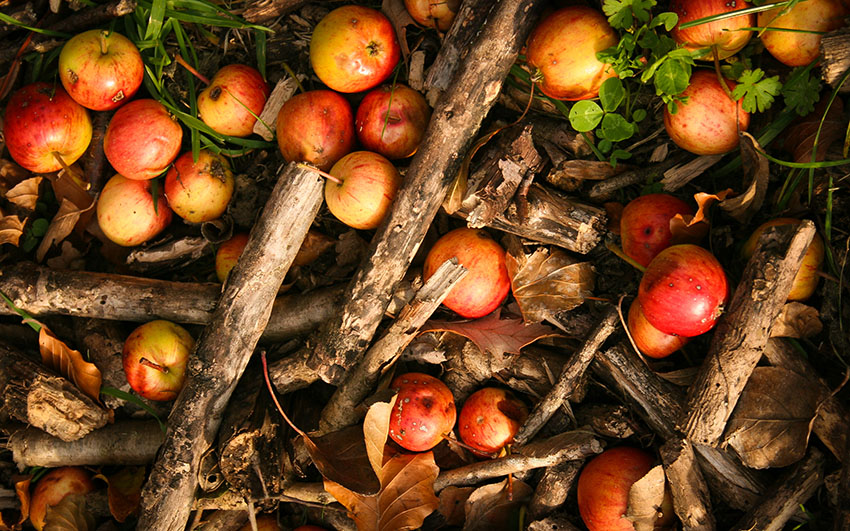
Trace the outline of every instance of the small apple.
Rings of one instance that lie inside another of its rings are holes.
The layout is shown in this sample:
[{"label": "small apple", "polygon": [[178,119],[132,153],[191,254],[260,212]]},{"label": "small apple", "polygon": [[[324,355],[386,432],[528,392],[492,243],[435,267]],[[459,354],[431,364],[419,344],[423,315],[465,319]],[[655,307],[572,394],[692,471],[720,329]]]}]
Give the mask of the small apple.
[{"label": "small apple", "polygon": [[328,179],[325,186],[325,201],[332,214],[345,224],[355,229],[368,230],[376,228],[384,218],[395,198],[401,183],[401,177],[394,165],[382,155],[366,151],[356,151],[347,155],[335,163],[329,174],[338,179],[340,183]]},{"label": "small apple", "polygon": [[455,285],[444,300],[443,305],[463,317],[473,319],[487,315],[496,309],[507,297],[510,290],[510,280],[505,263],[505,250],[483,230],[462,227],[446,233],[435,243],[426,256],[423,272],[425,280],[429,279],[443,262],[455,256],[461,265],[468,270],[467,275]]},{"label": "small apple", "polygon": [[761,34],[760,38],[768,52],[779,61],[788,66],[794,67],[807,65],[819,56],[822,34],[845,26],[845,18],[850,11],[840,0],[807,0],[795,4],[786,14],[778,16],[786,6],[784,5],[758,13],[757,26],[770,28]]},{"label": "small apple", "polygon": [[224,283],[230,272],[237,262],[248,241],[249,237],[248,233],[238,233],[219,245],[215,257],[215,270],[217,278],[220,282]]},{"label": "small apple", "polygon": [[[822,238],[816,233],[803,259],[801,266],[792,283],[792,287],[788,297],[789,301],[802,301],[811,297],[817,287],[819,280],[819,271],[824,259],[824,244]],[[793,224],[798,225],[800,220],[789,218],[777,218],[760,225],[746,241],[742,250],[742,254],[745,259],[749,259],[754,252],[759,236],[769,227]]]},{"label": "small apple", "polygon": [[[678,104],[678,111],[672,115],[668,108],[664,108],[664,122],[666,130],[671,139],[681,148],[698,155],[710,155],[726,153],[736,148],[739,142],[739,132],[746,131],[751,117],[742,107],[742,99],[734,103],[723,89],[715,73],[707,70],[698,70],[692,73],[689,86],[680,96],[688,98],[686,102]],[[730,81],[726,81],[728,87],[732,91],[737,84]]]},{"label": "small apple", "polygon": [[543,17],[529,36],[526,55],[528,64],[542,76],[539,86],[543,93],[555,99],[572,101],[595,98],[603,81],[617,75],[611,66],[600,62],[596,56],[598,52],[617,45],[619,38],[603,14],[587,6],[577,5],[559,9]]},{"label": "small apple", "polygon": [[662,193],[641,196],[629,202],[623,210],[620,222],[620,230],[623,252],[645,268],[659,252],[671,244],[672,236],[670,229],[670,221],[676,214],[693,215],[693,209],[685,202],[671,195]]},{"label": "small apple", "polygon": [[443,32],[447,31],[451,26],[460,7],[460,0],[404,0],[404,4],[411,17],[419,24],[427,28],[433,28]]},{"label": "small apple", "polygon": [[123,366],[129,386],[141,396],[151,401],[166,401],[175,399],[185,383],[187,362],[194,347],[194,340],[185,328],[166,320],[154,320],[136,328],[125,341],[122,356]]},{"label": "small apple", "polygon": [[327,172],[340,158],[351,152],[355,144],[354,119],[351,106],[346,99],[339,94],[329,90],[314,90],[295,95],[284,103],[278,114],[276,129],[277,133],[277,140],[282,156],[288,161],[299,161],[308,162]]},{"label": "small apple", "polygon": [[422,373],[407,373],[395,377],[389,387],[399,392],[390,418],[389,429],[389,438],[402,447],[413,452],[424,452],[436,446],[453,428],[456,418],[456,409],[452,393],[446,385],[438,379]]},{"label": "small apple", "polygon": [[162,104],[152,99],[140,99],[132,101],[121,107],[116,111],[109,123],[103,141],[104,154],[114,170],[128,179],[147,180],[162,174],[175,159],[179,152],[183,135],[181,126]]},{"label": "small apple", "polygon": [[477,391],[467,398],[458,417],[458,432],[463,442],[472,448],[480,455],[492,455],[500,451],[505,445],[510,443],[528,415],[528,410],[525,404],[510,392],[501,388],[487,387]]},{"label": "small apple", "polygon": [[160,233],[171,223],[172,213],[161,189],[155,201],[149,181],[140,181],[127,179],[119,174],[115,174],[104,186],[97,203],[97,217],[99,226],[108,239],[122,246],[134,246],[146,242]]},{"label": "small apple", "polygon": [[629,332],[639,351],[647,357],[659,359],[670,355],[683,347],[690,340],[685,337],[663,333],[652,325],[643,314],[639,301],[635,299],[630,306],[627,319]]},{"label": "small apple", "polygon": [[678,15],[678,23],[670,33],[671,37],[685,48],[692,51],[711,48],[711,52],[700,58],[711,61],[715,55],[722,60],[735,54],[747,44],[753,33],[745,28],[753,28],[756,19],[754,14],[742,15],[701,24],[684,29],[679,29],[682,24],[703,18],[719,15],[750,7],[749,3],[743,0],[673,0],[670,5],[670,10]]},{"label": "small apple", "polygon": [[365,6],[345,5],[330,12],[317,24],[313,32],[309,52],[311,64],[314,71],[321,81],[330,88],[339,92],[350,93],[368,90],[377,86],[389,77],[400,58],[400,48],[393,25],[388,18],[379,11]]},{"label": "small apple", "polygon": [[231,64],[223,67],[216,73],[210,83],[199,95],[197,101],[199,116],[204,123],[220,134],[238,137],[246,137],[252,134],[257,118],[261,113],[269,96],[270,91],[268,85],[258,70],[245,64]]},{"label": "small apple", "polygon": [[638,297],[645,317],[653,326],[663,333],[687,337],[693,337],[713,329],[729,298],[729,285],[724,270],[713,254],[703,248],[690,244],[681,244],[669,247],[658,254],[647,267],[639,286]]},{"label": "small apple", "polygon": [[139,51],[135,44],[126,37],[118,33],[95,28],[72,37],[63,47],[58,58],[59,77],[63,85],[73,99],[86,108],[98,111],[115,109],[130,100],[136,93],[141,85],[144,75],[144,65]]},{"label": "small apple", "polygon": [[44,528],[46,514],[49,507],[57,505],[65,497],[72,494],[86,495],[95,490],[91,474],[83,468],[74,466],[68,466],[51,470],[36,483],[30,499],[29,519],[32,525],[39,531]]},{"label": "small apple", "polygon": [[379,153],[390,159],[401,159],[414,155],[423,137],[431,116],[431,108],[420,93],[404,85],[384,85],[368,93],[358,107],[355,119],[355,127],[358,139],[365,149]]},{"label": "small apple", "polygon": [[88,147],[92,137],[92,124],[87,110],[72,99],[63,88],[44,82],[39,82],[22,87],[13,93],[7,105],[4,119],[3,132],[6,147],[14,160],[21,166],[34,173],[47,173],[57,171],[63,168],[60,158],[69,166],[78,160],[84,153]]},{"label": "small apple", "polygon": [[175,162],[166,175],[164,189],[168,203],[175,214],[192,223],[199,223],[219,218],[227,208],[234,190],[234,178],[228,160],[222,156],[207,150],[200,150],[196,162],[191,151],[183,154]]}]

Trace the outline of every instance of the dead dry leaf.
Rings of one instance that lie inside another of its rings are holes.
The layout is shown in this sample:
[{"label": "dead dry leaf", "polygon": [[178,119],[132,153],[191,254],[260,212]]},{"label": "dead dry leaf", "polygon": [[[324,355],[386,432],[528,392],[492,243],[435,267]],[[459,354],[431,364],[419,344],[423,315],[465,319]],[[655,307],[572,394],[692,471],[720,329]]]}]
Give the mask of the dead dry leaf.
[{"label": "dead dry leaf", "polygon": [[45,326],[41,324],[41,329],[39,333],[39,346],[42,358],[43,364],[69,379],[85,394],[99,403],[99,397],[102,380],[101,373],[95,365],[84,360],[80,352],[72,349],[59,339]]},{"label": "dead dry leaf", "polygon": [[518,513],[523,504],[531,498],[533,490],[529,485],[519,480],[504,479],[502,482],[483,486],[471,493],[467,501],[465,510],[466,516],[464,531],[506,531],[518,528]]},{"label": "dead dry leaf", "polygon": [[410,15],[402,0],[382,0],[381,10],[391,22],[396,33],[400,46],[404,64],[407,65],[410,54],[406,36],[407,26],[416,25],[415,21]]},{"label": "dead dry leaf", "polygon": [[46,261],[47,266],[55,270],[83,270],[85,266],[84,254],[77,249],[69,241],[63,241],[61,247],[61,251],[60,255],[49,258]]},{"label": "dead dry leaf", "polygon": [[19,508],[3,506],[0,512],[0,531],[16,530],[21,528],[22,524],[26,521],[29,516],[30,498],[30,485],[32,476],[28,475],[24,476],[13,476],[12,479],[15,489],[15,494],[18,500]]},{"label": "dead dry leaf", "polygon": [[107,482],[107,496],[110,513],[118,522],[122,522],[137,512],[141,498],[141,490],[146,478],[145,467],[139,466],[135,467],[125,467],[108,477],[100,473],[94,477]]},{"label": "dead dry leaf", "polygon": [[[18,183],[31,177],[32,174],[27,170],[23,168],[13,161],[8,159],[0,159],[0,190],[7,191]],[[0,146],[2,146],[2,142],[0,142]]]},{"label": "dead dry leaf", "polygon": [[336,239],[331,237],[316,230],[310,229],[303,241],[292,263],[293,266],[305,266],[310,264],[316,260],[322,255],[336,244]]},{"label": "dead dry leaf", "polygon": [[81,494],[71,494],[63,498],[60,502],[53,506],[49,506],[45,514],[43,531],[93,531],[96,527],[95,519],[89,510],[86,504],[86,497]]},{"label": "dead dry leaf", "polygon": [[449,486],[441,491],[439,495],[439,505],[438,510],[444,517],[448,526],[462,526],[465,520],[465,509],[467,500],[476,487],[463,487]]},{"label": "dead dry leaf", "polygon": [[746,466],[758,469],[787,466],[804,457],[810,432],[810,422],[815,414],[819,398],[816,388],[809,380],[794,372],[780,367],[757,367],[752,374],[733,412],[727,427],[726,443],[734,449]]},{"label": "dead dry leaf", "polygon": [[32,177],[17,184],[6,193],[6,198],[19,207],[29,210],[34,210],[39,197],[39,190],[43,177]]},{"label": "dead dry leaf", "polygon": [[[824,113],[830,98],[821,98],[813,111],[806,116],[798,119],[788,128],[783,146],[786,151],[792,153],[794,161],[804,163],[812,161],[812,155],[815,148],[815,142],[817,138],[817,149],[814,160],[819,162],[825,160],[828,149],[834,142],[844,136],[846,122],[843,118],[843,104],[841,98],[837,98],[833,101],[824,119]],[[823,126],[820,125],[823,118]]]},{"label": "dead dry leaf", "polygon": [[370,464],[369,457],[363,435],[363,429],[358,425],[353,425],[338,431],[329,433],[320,437],[310,437],[304,440],[306,447],[315,465],[324,477],[339,484],[345,488],[362,495],[374,495],[380,491],[380,483]]},{"label": "dead dry leaf", "polygon": [[784,305],[779,315],[774,321],[770,331],[770,337],[779,337],[802,338],[811,337],[820,333],[823,329],[823,325],[820,319],[818,310],[812,307],[799,302],[791,302]]},{"label": "dead dry leaf", "polygon": [[732,189],[728,189],[715,194],[700,192],[693,195],[698,207],[696,213],[693,215],[676,214],[670,221],[669,226],[671,233],[671,244],[692,243],[697,243],[709,232],[709,222],[707,218],[707,213],[710,206],[716,202],[723,201],[733,193]]},{"label": "dead dry leaf", "polygon": [[86,210],[82,210],[65,197],[62,201],[56,214],[51,221],[46,232],[37,249],[36,254],[36,261],[41,262],[49,249],[53,244],[62,242],[74,229],[83,214],[92,209],[95,203],[91,203]]},{"label": "dead dry leaf", "polygon": [[769,161],[761,154],[762,149],[757,140],[748,133],[744,132],[741,136],[740,145],[743,170],[745,181],[749,180],[746,190],[742,194],[720,201],[720,207],[736,220],[744,224],[761,208],[766,195],[769,177]]},{"label": "dead dry leaf", "polygon": [[17,246],[19,244],[19,240],[23,233],[23,228],[26,222],[26,217],[23,221],[16,215],[5,215],[0,209],[0,245],[7,243]]},{"label": "dead dry leaf", "polygon": [[462,204],[468,193],[469,174],[471,162],[477,151],[489,142],[504,127],[498,127],[493,130],[484,134],[476,140],[467,152],[463,159],[459,168],[458,173],[451,185],[443,202],[442,207],[449,215],[453,214],[462,207]]},{"label": "dead dry leaf", "polygon": [[632,521],[635,531],[654,531],[659,520],[663,515],[662,508],[664,504],[666,480],[662,465],[654,466],[646,475],[633,484],[629,491],[627,511],[625,518]]}]

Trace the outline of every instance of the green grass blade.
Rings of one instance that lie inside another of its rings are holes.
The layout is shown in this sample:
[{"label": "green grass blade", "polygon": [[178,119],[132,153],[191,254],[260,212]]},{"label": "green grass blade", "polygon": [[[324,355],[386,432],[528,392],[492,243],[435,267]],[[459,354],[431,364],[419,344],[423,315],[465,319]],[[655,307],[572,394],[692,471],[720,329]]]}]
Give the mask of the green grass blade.
[{"label": "green grass blade", "polygon": [[717,21],[733,18],[738,16],[767,11],[771,10],[777,7],[788,5],[788,1],[778,2],[765,4],[760,6],[756,6],[728,12],[710,16],[683,23],[679,27],[681,30],[696,26]]},{"label": "green grass blade", "polygon": [[166,12],[166,0],[153,0],[151,6],[144,38],[144,40],[159,39],[161,35]]},{"label": "green grass blade", "polygon": [[18,27],[29,31],[47,36],[55,37],[63,39],[68,39],[72,37],[72,34],[39,28],[27,25],[4,13],[0,12],[0,22]]},{"label": "green grass blade", "polygon": [[264,79],[267,79],[266,73],[267,57],[267,36],[265,32],[254,29],[254,33],[256,42],[256,54],[258,70]]},{"label": "green grass blade", "polygon": [[112,396],[136,405],[151,415],[158,423],[164,435],[166,432],[166,427],[155,411],[151,407],[136,396],[118,389],[109,387],[101,387],[101,394]]}]

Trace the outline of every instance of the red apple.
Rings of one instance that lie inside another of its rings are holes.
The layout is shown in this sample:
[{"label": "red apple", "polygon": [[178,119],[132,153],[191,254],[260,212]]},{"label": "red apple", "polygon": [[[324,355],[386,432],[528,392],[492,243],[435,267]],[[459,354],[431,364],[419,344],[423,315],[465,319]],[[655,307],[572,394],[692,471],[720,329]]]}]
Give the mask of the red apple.
[{"label": "red apple", "polygon": [[678,23],[671,32],[671,37],[687,49],[693,51],[708,48],[715,48],[711,52],[701,57],[701,59],[712,60],[715,54],[722,60],[735,54],[745,46],[752,36],[752,31],[742,29],[754,27],[756,18],[754,14],[742,15],[693,26],[683,30],[679,27],[684,23],[707,17],[719,15],[749,7],[749,2],[734,0],[673,0],[670,5],[670,10],[678,15]]},{"label": "red apple", "polygon": [[400,50],[395,31],[389,19],[379,11],[365,6],[346,5],[333,10],[318,23],[313,31],[310,47],[310,60],[314,71],[321,81],[331,89],[345,93],[359,92],[374,88],[389,77],[399,60]]},{"label": "red apple", "polygon": [[[824,259],[824,246],[822,238],[816,233],[803,259],[801,266],[792,283],[792,287],[787,300],[802,301],[808,299],[814,292],[817,287],[820,278],[819,271]],[[745,259],[749,259],[755,250],[758,239],[765,229],[772,226],[778,226],[791,224],[798,225],[801,221],[791,218],[777,218],[761,225],[757,228],[745,243],[741,253]]]},{"label": "red apple", "polygon": [[4,120],[3,132],[6,146],[15,162],[33,173],[47,173],[63,169],[58,156],[69,166],[78,160],[87,149],[92,137],[92,124],[87,110],[72,99],[63,88],[48,83],[41,82],[23,86],[11,96],[7,105]]},{"label": "red apple", "polygon": [[128,103],[117,110],[110,121],[104,137],[103,146],[105,155],[115,171],[129,179],[142,180],[151,179],[163,173],[179,154],[183,134],[181,126],[162,104],[152,99],[139,99]]},{"label": "red apple", "polygon": [[248,233],[237,233],[220,245],[217,250],[215,258],[215,270],[217,278],[220,282],[224,283],[230,272],[237,262],[248,241],[249,237]]},{"label": "red apple", "polygon": [[617,45],[619,38],[603,14],[587,6],[577,5],[559,9],[544,17],[533,30],[528,40],[526,56],[528,64],[543,76],[538,85],[544,94],[556,99],[573,101],[593,98],[598,95],[599,88],[606,79],[617,76],[612,67],[599,61],[596,56],[598,52]]},{"label": "red apple", "polygon": [[638,299],[647,320],[662,333],[687,337],[693,337],[711,330],[720,316],[728,299],[729,287],[726,275],[717,259],[707,250],[692,244],[682,244],[669,247],[657,255],[648,266],[639,285]]},{"label": "red apple", "polygon": [[424,452],[436,446],[453,428],[456,418],[456,410],[453,397],[448,387],[438,379],[422,373],[407,373],[398,376],[391,382],[390,387],[398,392],[394,408],[390,418],[389,431],[389,438],[404,448],[414,452]]},{"label": "red apple", "polygon": [[239,64],[232,64],[223,67],[215,74],[209,85],[199,94],[197,102],[199,116],[204,123],[220,134],[238,137],[246,137],[252,134],[257,118],[262,112],[270,92],[268,85],[258,70],[247,65]]},{"label": "red apple", "polygon": [[[742,107],[742,100],[734,103],[723,89],[715,73],[708,70],[697,70],[692,74],[689,87],[680,95],[687,98],[687,102],[678,104],[678,111],[672,115],[668,108],[664,108],[664,122],[668,135],[679,147],[698,155],[709,155],[726,153],[736,148],[739,141],[739,132],[746,131],[750,119],[749,115]],[[727,81],[730,92],[737,85],[733,82]]]},{"label": "red apple", "polygon": [[460,0],[404,0],[404,4],[411,17],[419,24],[428,28],[433,28],[443,32],[449,30],[460,7]]},{"label": "red apple", "polygon": [[646,267],[659,252],[671,244],[672,236],[670,229],[670,221],[676,214],[693,215],[693,210],[686,202],[668,194],[658,193],[641,196],[629,202],[623,210],[620,222],[620,232],[623,250],[625,254],[643,266]]},{"label": "red apple", "polygon": [[445,299],[443,305],[463,317],[472,319],[482,317],[492,312],[506,299],[510,289],[510,281],[505,264],[505,250],[483,230],[462,227],[445,234],[435,243],[426,256],[423,273],[426,280],[448,259],[456,257],[461,265],[468,270],[466,276],[458,282]]},{"label": "red apple", "polygon": [[528,410],[525,404],[516,397],[511,392],[501,388],[487,387],[477,391],[467,398],[461,410],[458,420],[458,431],[462,441],[481,455],[491,455],[500,451],[505,445],[510,443],[528,415]]},{"label": "red apple", "polygon": [[198,223],[219,218],[227,208],[234,190],[234,178],[228,161],[225,157],[207,150],[201,150],[198,155],[198,161],[193,161],[193,152],[188,152],[179,157],[166,175],[164,190],[169,204],[174,213],[189,222]]},{"label": "red apple", "polygon": [[115,109],[130,100],[137,92],[143,80],[144,74],[144,67],[140,53],[135,44],[126,37],[118,33],[105,30],[93,29],[79,34],[71,38],[63,47],[58,60],[59,77],[63,85],[73,99],[86,108],[99,111]]},{"label": "red apple", "polygon": [[125,340],[122,356],[123,366],[127,380],[132,389],[144,398],[155,401],[166,401],[175,399],[185,383],[188,359],[194,347],[194,340],[187,330],[177,324],[164,320],[154,320],[138,327]]},{"label": "red apple", "polygon": [[358,139],[365,149],[379,153],[390,159],[399,159],[411,156],[415,153],[423,137],[431,116],[431,109],[422,94],[404,85],[389,86],[385,85],[368,93],[358,107],[355,119],[355,127]]},{"label": "red apple", "polygon": [[171,223],[172,212],[167,203],[163,191],[159,190],[155,205],[150,181],[129,180],[119,174],[112,177],[103,188],[97,203],[97,217],[100,228],[110,240],[122,246],[134,246],[146,242],[160,233]]},{"label": "red apple", "polygon": [[45,474],[35,485],[30,501],[29,517],[32,525],[39,531],[43,529],[48,508],[56,505],[69,495],[74,494],[86,495],[95,490],[95,486],[91,478],[91,474],[83,468],[71,466],[54,469]]},{"label": "red apple", "polygon": [[283,156],[287,161],[299,161],[308,162],[327,172],[340,158],[352,151],[355,143],[354,120],[351,106],[346,99],[339,94],[329,90],[315,90],[296,95],[283,104],[279,112],[276,125],[278,145]]},{"label": "red apple", "polygon": [[384,218],[394,200],[401,183],[401,177],[394,165],[382,155],[366,151],[356,151],[345,156],[336,163],[330,171],[331,175],[339,179],[341,184],[328,179],[325,186],[325,201],[332,214],[345,224],[355,229],[368,230],[376,228]]},{"label": "red apple", "polygon": [[[787,13],[781,16],[777,16],[785,7],[784,5],[758,14],[757,21],[758,26],[771,28],[762,33],[760,37],[767,51],[776,59],[786,65],[793,67],[807,65],[819,56],[822,34],[845,26],[844,20],[850,11],[840,0],[807,0],[798,3]],[[785,29],[798,31],[782,31]]]},{"label": "red apple", "polygon": [[628,322],[629,332],[639,351],[647,357],[659,359],[666,357],[680,349],[688,342],[688,338],[664,333],[651,325],[644,315],[639,301],[635,299],[631,304],[628,315]]}]

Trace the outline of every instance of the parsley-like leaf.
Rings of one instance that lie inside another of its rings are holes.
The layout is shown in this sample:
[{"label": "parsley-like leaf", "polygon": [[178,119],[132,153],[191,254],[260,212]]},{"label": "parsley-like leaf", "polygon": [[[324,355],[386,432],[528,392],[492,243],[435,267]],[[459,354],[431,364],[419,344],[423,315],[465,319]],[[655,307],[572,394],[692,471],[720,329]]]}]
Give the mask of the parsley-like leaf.
[{"label": "parsley-like leaf", "polygon": [[732,94],[735,99],[739,99],[743,98],[742,105],[743,109],[748,112],[763,112],[771,106],[775,96],[779,94],[782,86],[778,76],[769,77],[765,78],[765,73],[761,69],[757,68],[754,70],[745,70],[738,79],[738,85],[733,89]]},{"label": "parsley-like leaf", "polygon": [[603,11],[612,27],[616,29],[627,29],[631,28],[635,20],[642,24],[646,24],[650,19],[650,11],[656,4],[656,0],[605,0],[603,3]]},{"label": "parsley-like leaf", "polygon": [[809,67],[797,67],[792,72],[782,89],[782,93],[786,106],[792,109],[800,116],[805,116],[814,110],[814,105],[819,100],[820,94],[820,81],[816,76],[812,75],[812,69]]}]

